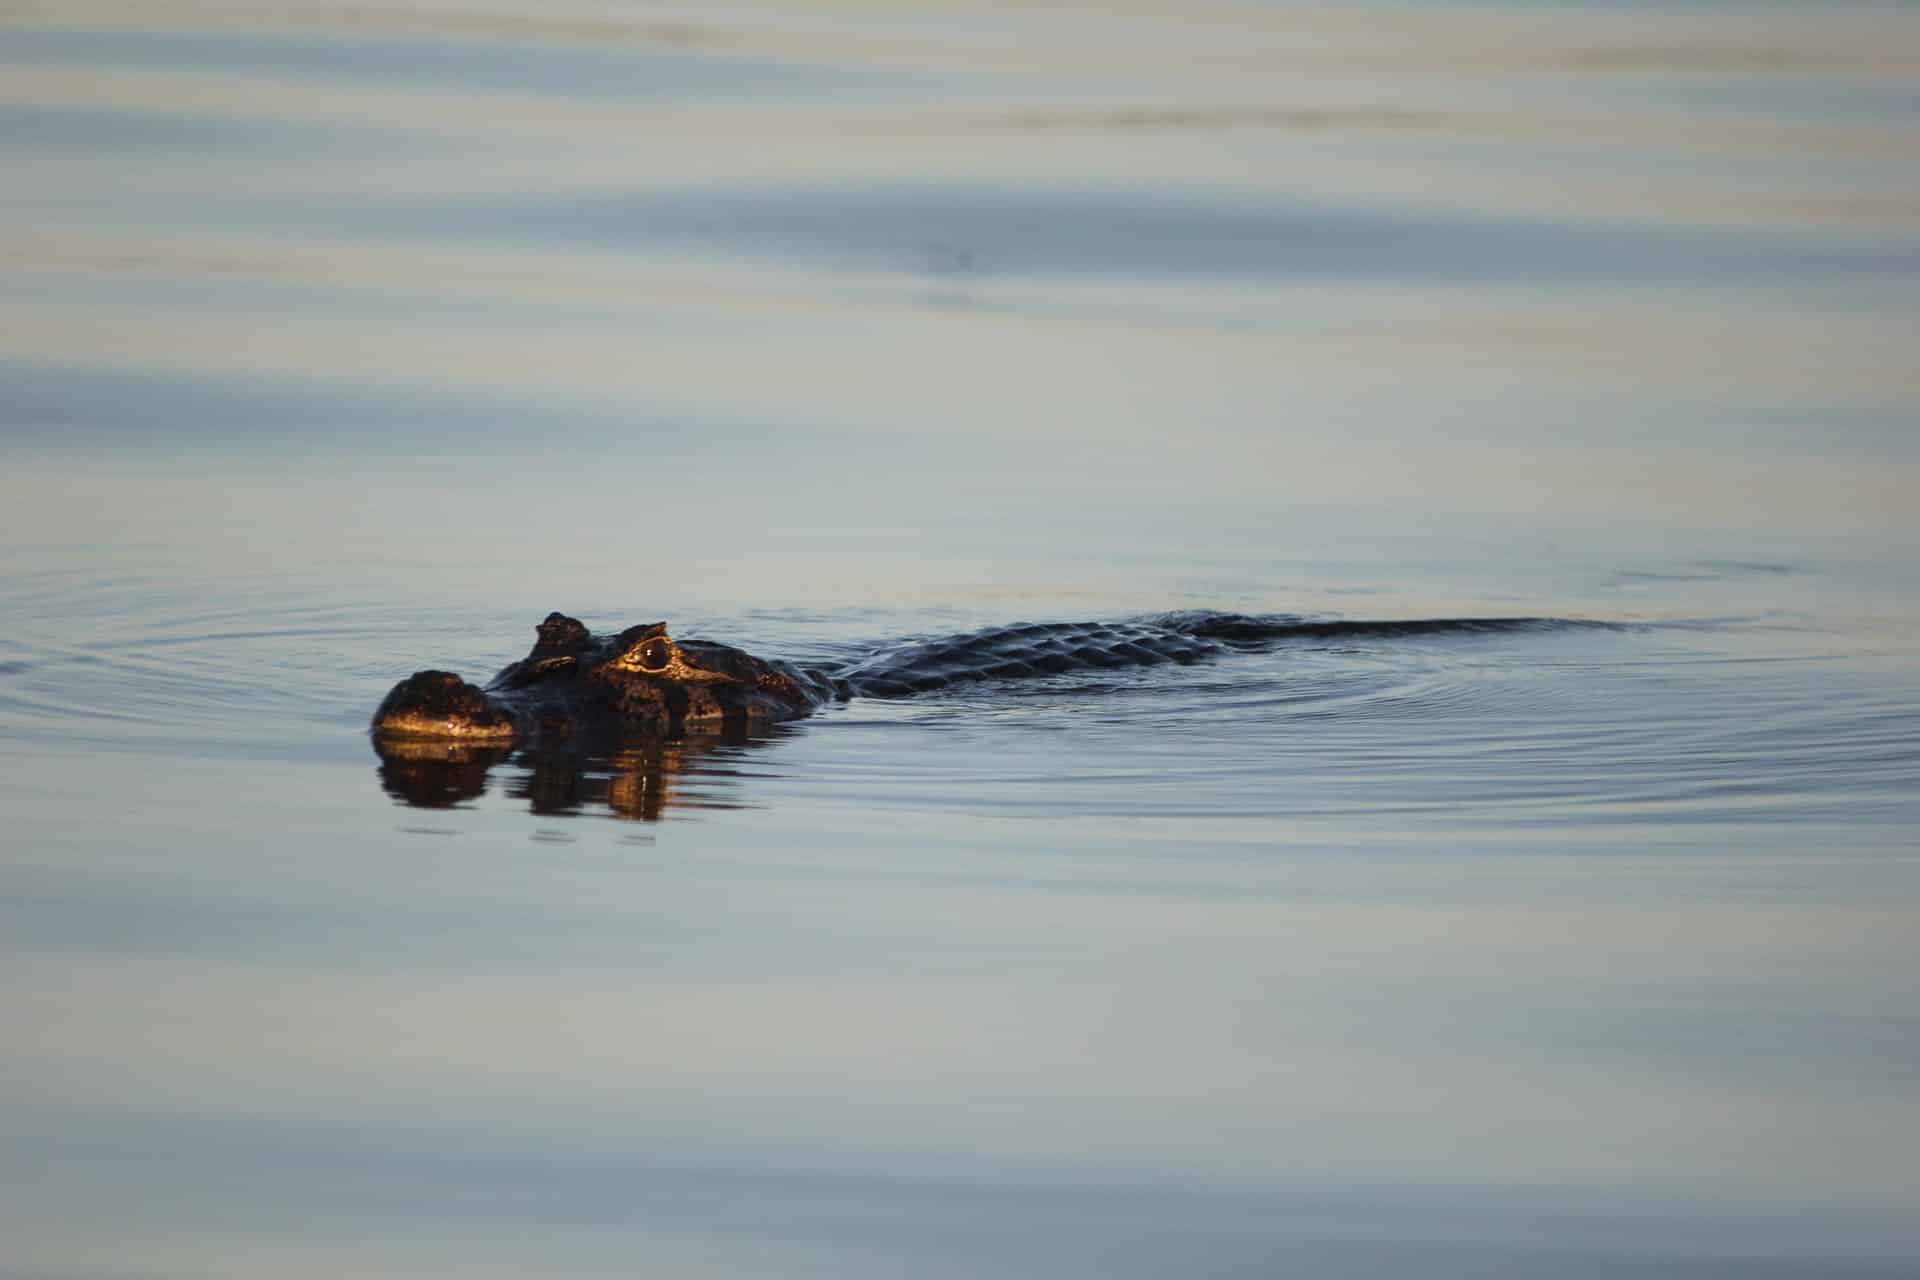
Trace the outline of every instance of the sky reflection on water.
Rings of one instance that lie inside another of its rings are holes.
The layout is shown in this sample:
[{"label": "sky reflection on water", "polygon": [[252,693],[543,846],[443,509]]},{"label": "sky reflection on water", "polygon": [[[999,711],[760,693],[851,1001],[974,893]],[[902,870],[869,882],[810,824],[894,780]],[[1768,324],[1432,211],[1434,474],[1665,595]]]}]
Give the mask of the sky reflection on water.
[{"label": "sky reflection on water", "polygon": [[[191,6],[89,1],[0,13],[0,468],[0,941],[8,1067],[0,1098],[0,1274],[11,1276],[837,1275],[1885,1276],[1912,1270],[1916,1132],[1920,552],[1912,334],[1920,329],[1914,14],[1896,6],[1632,5],[732,6]],[[382,769],[364,725],[387,686],[427,665],[481,678],[520,653],[548,609],[615,627],[659,619],[778,658],[836,663],[911,635],[1201,607],[1397,618],[1533,614],[1636,624],[1560,635],[1296,646],[1185,668],[846,705],[756,742],[429,779]]]}]

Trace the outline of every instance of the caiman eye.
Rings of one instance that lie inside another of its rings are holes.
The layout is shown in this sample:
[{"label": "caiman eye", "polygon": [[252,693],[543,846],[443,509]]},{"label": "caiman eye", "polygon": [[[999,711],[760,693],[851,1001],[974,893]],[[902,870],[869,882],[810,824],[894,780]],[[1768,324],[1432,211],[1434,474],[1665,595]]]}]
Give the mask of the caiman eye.
[{"label": "caiman eye", "polygon": [[646,642],[639,650],[638,660],[641,669],[651,671],[660,671],[669,667],[672,657],[672,647],[669,641],[664,638],[655,638]]}]

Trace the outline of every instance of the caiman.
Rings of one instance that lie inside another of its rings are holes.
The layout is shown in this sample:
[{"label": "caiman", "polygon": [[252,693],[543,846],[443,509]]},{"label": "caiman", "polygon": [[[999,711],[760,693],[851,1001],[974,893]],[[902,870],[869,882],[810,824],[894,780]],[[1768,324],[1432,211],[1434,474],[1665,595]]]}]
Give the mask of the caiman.
[{"label": "caiman", "polygon": [[1254,649],[1285,638],[1335,640],[1566,626],[1545,618],[1475,618],[1398,621],[1319,620],[1294,616],[1187,611],[1127,621],[1016,625],[893,646],[832,671],[762,659],[722,643],[672,637],[664,623],[637,626],[599,638],[578,620],[555,611],[537,626],[537,641],[526,657],[507,666],[482,689],[445,670],[421,670],[395,686],[375,713],[371,727],[378,742],[422,741],[493,746],[558,745],[587,738],[676,737],[691,732],[742,733],[802,717],[829,703],[854,697],[901,697],[968,681],[1167,663],[1194,663],[1227,649]]}]

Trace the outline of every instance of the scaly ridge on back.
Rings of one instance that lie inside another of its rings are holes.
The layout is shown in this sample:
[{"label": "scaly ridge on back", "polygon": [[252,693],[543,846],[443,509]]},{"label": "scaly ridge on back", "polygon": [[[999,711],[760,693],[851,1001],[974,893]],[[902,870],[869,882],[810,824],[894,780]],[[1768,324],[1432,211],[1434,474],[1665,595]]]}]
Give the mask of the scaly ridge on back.
[{"label": "scaly ridge on back", "polygon": [[861,696],[902,697],[967,681],[1170,663],[1189,664],[1228,649],[1251,650],[1285,640],[1390,638],[1517,630],[1576,625],[1562,620],[1532,617],[1383,620],[1317,619],[1300,615],[1257,615],[1191,610],[1120,621],[1044,624],[1022,623],[896,645],[839,672],[854,693]]}]

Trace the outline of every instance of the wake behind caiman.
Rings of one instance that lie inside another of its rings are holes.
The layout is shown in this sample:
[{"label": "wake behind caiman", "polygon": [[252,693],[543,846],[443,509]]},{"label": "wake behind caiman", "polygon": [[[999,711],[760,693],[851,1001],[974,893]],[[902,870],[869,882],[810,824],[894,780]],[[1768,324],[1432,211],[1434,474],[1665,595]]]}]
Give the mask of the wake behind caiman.
[{"label": "wake behind caiman", "polygon": [[1132,620],[1012,625],[938,639],[905,641],[838,668],[805,667],[757,657],[719,642],[671,637],[664,622],[637,626],[599,638],[578,620],[555,611],[537,626],[537,641],[526,657],[507,666],[482,689],[445,670],[421,670],[393,687],[372,718],[375,737],[499,745],[559,744],[588,737],[675,736],[691,731],[735,733],[806,716],[823,705],[853,697],[902,697],[968,682],[1169,663],[1190,664],[1227,652],[1263,649],[1281,641],[1350,641],[1594,625],[1540,617],[1453,618],[1368,621],[1186,610]]}]

